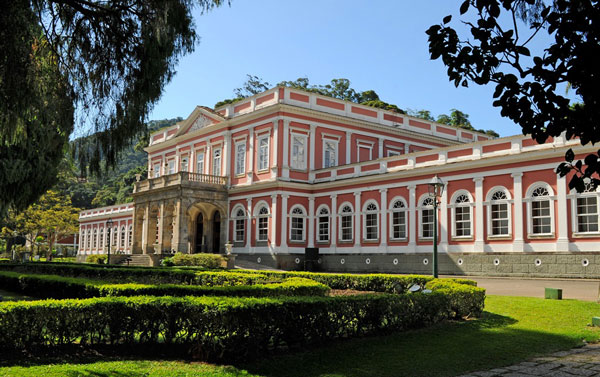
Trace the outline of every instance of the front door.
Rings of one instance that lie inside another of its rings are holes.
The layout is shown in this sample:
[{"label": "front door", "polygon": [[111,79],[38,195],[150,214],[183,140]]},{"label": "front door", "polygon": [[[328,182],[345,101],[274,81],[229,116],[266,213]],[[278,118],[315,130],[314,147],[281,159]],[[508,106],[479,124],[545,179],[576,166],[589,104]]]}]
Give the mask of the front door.
[{"label": "front door", "polygon": [[220,251],[220,215],[219,211],[216,211],[213,218],[213,233],[212,252],[215,253],[219,253]]},{"label": "front door", "polygon": [[202,252],[203,238],[204,233],[203,222],[203,218],[202,213],[199,213],[196,220],[196,233],[195,244],[195,248],[194,253],[198,253]]}]

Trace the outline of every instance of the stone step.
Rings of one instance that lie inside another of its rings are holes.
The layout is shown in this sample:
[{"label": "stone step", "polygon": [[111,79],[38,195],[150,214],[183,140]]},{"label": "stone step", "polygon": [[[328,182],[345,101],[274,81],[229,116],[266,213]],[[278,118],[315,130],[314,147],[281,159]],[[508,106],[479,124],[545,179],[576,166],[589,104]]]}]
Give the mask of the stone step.
[{"label": "stone step", "polygon": [[128,265],[126,258],[116,263],[117,265],[130,266],[141,266],[148,267],[152,265],[152,261],[149,255],[138,255],[135,254],[131,255],[127,255],[130,260]]}]

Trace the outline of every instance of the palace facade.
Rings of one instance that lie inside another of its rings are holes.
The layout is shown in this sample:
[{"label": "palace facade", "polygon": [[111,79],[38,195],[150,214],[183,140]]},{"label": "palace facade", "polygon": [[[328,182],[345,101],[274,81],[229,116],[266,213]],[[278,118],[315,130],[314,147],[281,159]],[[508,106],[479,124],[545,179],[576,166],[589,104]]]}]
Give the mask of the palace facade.
[{"label": "palace facade", "polygon": [[[160,254],[178,251],[186,253],[207,252],[224,253],[226,242],[232,243],[237,259],[287,269],[302,269],[307,249],[318,250],[318,266],[326,271],[372,271],[430,273],[434,225],[439,230],[440,273],[533,276],[600,276],[599,192],[574,193],[568,190],[568,177],[561,178],[553,172],[571,147],[579,158],[595,149],[560,137],[539,144],[523,135],[495,139],[483,134],[285,87],[276,87],[265,92],[216,109],[198,106],[186,120],[152,135],[147,151],[149,179],[134,183],[134,203],[82,211],[79,256],[106,252],[108,245],[120,255],[144,255],[155,262]],[[438,224],[434,224],[433,200],[428,193],[428,183],[437,175],[445,184],[438,211]],[[105,225],[108,219],[114,220],[110,232]]]}]

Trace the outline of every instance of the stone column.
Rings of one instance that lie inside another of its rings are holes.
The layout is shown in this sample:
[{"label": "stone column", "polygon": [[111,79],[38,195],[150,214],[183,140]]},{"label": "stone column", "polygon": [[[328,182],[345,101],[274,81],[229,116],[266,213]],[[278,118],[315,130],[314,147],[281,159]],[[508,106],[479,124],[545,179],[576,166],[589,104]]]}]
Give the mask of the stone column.
[{"label": "stone column", "polygon": [[246,242],[246,248],[250,253],[251,248],[252,228],[253,228],[252,223],[252,200],[251,198],[247,198],[247,221]]},{"label": "stone column", "polygon": [[315,198],[313,197],[309,197],[308,221],[308,247],[314,247],[315,231],[315,204],[314,206]]},{"label": "stone column", "polygon": [[227,177],[231,177],[231,163],[233,160],[230,155],[234,153],[229,152],[234,150],[234,148],[230,148],[231,144],[231,133],[230,131],[226,131],[223,145],[221,161],[225,164],[225,174],[223,174]]},{"label": "stone column", "polygon": [[567,185],[566,178],[557,175],[557,208],[558,228],[556,231],[558,235],[556,246],[556,251],[566,252],[569,251],[568,226],[567,215]]},{"label": "stone column", "polygon": [[439,250],[447,253],[448,247],[448,212],[448,181],[446,184],[446,189],[443,190],[440,200],[440,217],[439,215],[440,223],[440,239]]},{"label": "stone column", "polygon": [[522,252],[524,249],[523,218],[524,220],[523,205],[523,197],[522,178],[523,174],[522,172],[510,174],[513,178],[514,205],[513,208],[514,229],[513,242],[513,250]]},{"label": "stone column", "polygon": [[477,177],[472,180],[475,182],[475,240],[474,247],[476,252],[484,252],[484,230],[483,199],[483,177]]},{"label": "stone column", "polygon": [[285,194],[282,194],[282,198],[281,221],[281,227],[282,225],[281,234],[281,240],[282,238],[280,250],[283,252],[287,252],[288,246],[287,230],[288,226],[287,227],[288,207],[288,201],[289,195]]},{"label": "stone column", "polygon": [[249,128],[249,136],[247,156],[248,157],[246,162],[247,166],[246,168],[247,182],[248,184],[252,184],[254,176],[254,154],[255,156],[254,147],[254,142],[255,138],[254,127]]},{"label": "stone column", "polygon": [[277,120],[273,122],[273,135],[272,139],[270,146],[271,146],[270,150],[271,160],[271,178],[276,179],[278,172],[279,161],[278,160],[278,149],[279,145],[278,132],[279,127],[278,124],[281,120]]},{"label": "stone column", "polygon": [[272,202],[271,205],[271,239],[271,249],[275,250],[276,244],[277,224],[278,220],[277,211],[277,194],[272,194],[271,197]]},{"label": "stone column", "polygon": [[283,125],[283,151],[282,174],[282,178],[285,180],[289,180],[289,135],[290,137],[289,129],[289,125],[290,121],[284,118]]},{"label": "stone column", "polygon": [[165,226],[164,221],[165,223],[165,205],[164,201],[161,201],[160,204],[159,209],[158,220],[158,238],[157,242],[160,250],[162,251],[163,243],[164,232]]},{"label": "stone column", "polygon": [[360,246],[361,240],[361,223],[360,219],[361,215],[361,192],[356,192],[354,193],[355,199],[355,229],[354,227],[355,235],[355,239],[354,244],[358,246]]},{"label": "stone column", "polygon": [[380,200],[381,204],[380,214],[381,219],[380,228],[380,245],[383,250],[387,252],[388,230],[387,222],[388,218],[388,208],[387,189],[380,189]]},{"label": "stone column", "polygon": [[330,246],[333,251],[335,251],[336,247],[337,239],[337,194],[336,196],[335,194],[330,196],[331,200],[331,206],[330,237],[331,246]]},{"label": "stone column", "polygon": [[[147,252],[148,237],[149,217],[149,203],[145,203],[142,223],[142,227],[141,248],[141,253],[146,254]],[[109,238],[109,242],[111,242],[110,236]]]},{"label": "stone column", "polygon": [[412,185],[408,186],[409,192],[409,209],[408,207],[409,215],[409,240],[408,244],[409,252],[415,252],[416,250],[417,227],[416,222],[416,185]]}]

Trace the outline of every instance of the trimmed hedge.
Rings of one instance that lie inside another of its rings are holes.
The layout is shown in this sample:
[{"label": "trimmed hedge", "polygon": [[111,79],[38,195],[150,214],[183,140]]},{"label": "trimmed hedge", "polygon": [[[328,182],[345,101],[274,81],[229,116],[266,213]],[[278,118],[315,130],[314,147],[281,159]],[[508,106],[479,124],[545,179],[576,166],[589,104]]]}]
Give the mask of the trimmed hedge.
[{"label": "trimmed hedge", "polygon": [[329,291],[329,287],[309,279],[299,278],[290,278],[281,283],[249,285],[223,286],[212,286],[178,285],[170,284],[152,285],[131,283],[127,284],[107,284],[89,279],[73,278],[50,275],[29,275],[16,272],[0,271],[0,286],[11,291],[23,293],[34,297],[59,299],[72,298],[86,298],[110,296],[224,296],[249,297],[290,296],[325,296]]},{"label": "trimmed hedge", "polygon": [[[33,350],[38,346],[49,346],[75,344],[92,345],[122,345],[147,344],[173,352],[187,351],[196,357],[209,360],[218,359],[226,360],[245,359],[263,355],[267,351],[277,348],[319,343],[329,339],[351,337],[419,327],[463,315],[457,312],[451,317],[452,288],[458,284],[450,282],[447,291],[435,291],[429,294],[365,295],[325,298],[314,297],[258,298],[162,297],[119,297],[73,300],[0,303],[0,349],[12,351],[19,349]],[[463,286],[472,290],[482,290],[475,287]],[[135,350],[137,346],[123,349]]]},{"label": "trimmed hedge", "polygon": [[203,267],[209,269],[213,269],[220,268],[225,261],[226,263],[226,259],[223,255],[217,254],[209,254],[205,253],[195,254],[190,254],[176,253],[174,256],[169,258],[174,266],[196,266]]},{"label": "trimmed hedge", "polygon": [[86,256],[86,263],[97,264],[105,264],[107,261],[107,255],[105,254],[93,254],[95,255],[90,255]]}]

